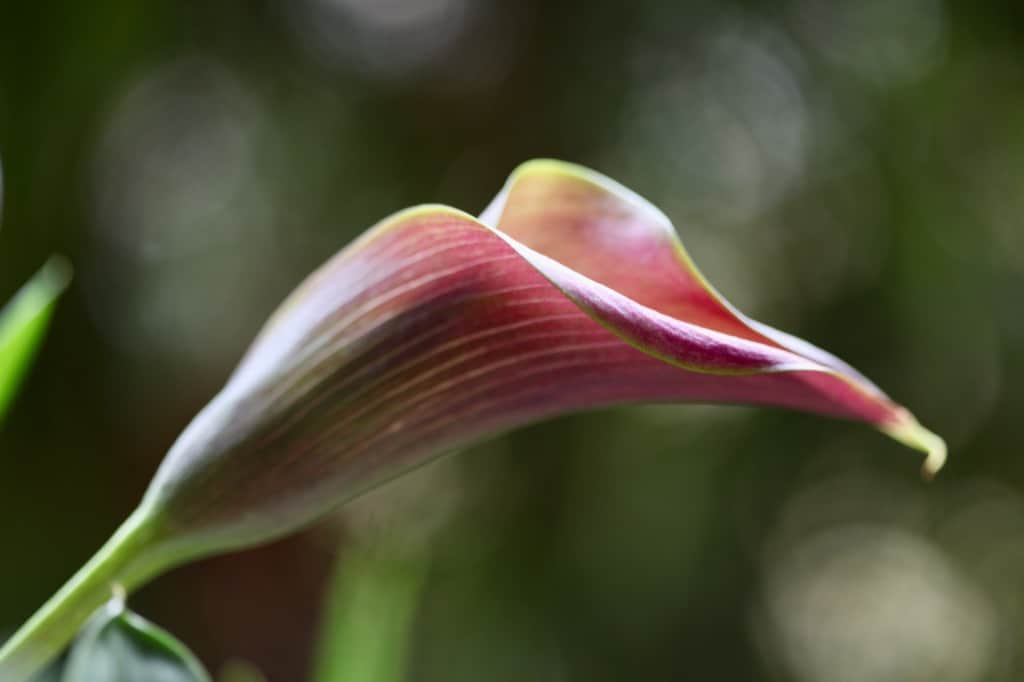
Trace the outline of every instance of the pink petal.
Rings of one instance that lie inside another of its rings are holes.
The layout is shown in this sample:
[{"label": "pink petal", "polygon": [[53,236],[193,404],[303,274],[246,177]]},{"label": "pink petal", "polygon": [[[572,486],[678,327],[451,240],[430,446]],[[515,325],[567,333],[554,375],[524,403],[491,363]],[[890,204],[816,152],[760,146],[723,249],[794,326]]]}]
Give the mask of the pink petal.
[{"label": "pink petal", "polygon": [[[696,401],[774,405],[869,422],[919,446],[916,421],[858,376],[822,363],[802,344],[787,343],[753,327],[704,286],[695,271],[665,258],[671,235],[659,239],[645,203],[632,214],[607,191],[582,207],[612,207],[588,220],[534,208],[538,229],[511,217],[532,214],[528,204],[548,203],[517,190],[527,173],[522,171],[507,193],[498,231],[455,209],[433,205],[406,210],[382,222],[318,270],[282,305],[254,344],[222,393],[200,414],[175,445],[150,488],[149,500],[167,509],[179,525],[218,535],[217,546],[247,544],[291,529],[343,501],[442,452],[490,434],[561,413],[617,404],[657,401]],[[618,226],[606,216],[628,216],[618,259],[612,258]],[[512,236],[546,250],[543,255]]]},{"label": "pink petal", "polygon": [[544,160],[523,166],[480,220],[442,205],[411,208],[383,221],[317,271],[291,295],[269,321],[226,386],[192,422],[167,454],[141,505],[101,551],[5,645],[0,655],[2,674],[23,679],[57,653],[92,610],[106,599],[111,582],[135,587],[158,572],[195,557],[265,541],[294,530],[346,500],[445,451],[537,419],[587,408],[648,401],[698,401],[774,405],[863,421],[928,454],[925,473],[936,472],[945,457],[944,443],[847,365],[807,343],[744,318],[706,283],[682,248],[668,219],[638,196],[590,170]]},{"label": "pink petal", "polygon": [[941,467],[945,458],[945,444],[918,424],[909,412],[894,403],[862,374],[835,356],[803,340],[746,317],[715,290],[697,268],[681,242],[671,221],[655,206],[613,180],[584,167],[553,160],[533,160],[519,167],[480,218],[524,245],[538,251],[652,309],[693,324],[790,351],[835,372],[836,378],[853,384],[857,391],[869,394],[884,415],[870,409],[845,415],[872,422],[895,439],[929,454],[923,470],[930,477]]},{"label": "pink petal", "polygon": [[876,387],[844,362],[802,340],[747,318],[718,293],[699,271],[680,241],[672,223],[659,209],[615,181],[584,167],[551,160],[534,160],[519,167],[480,218],[517,241],[650,308],[689,323],[794,352],[823,365],[857,378],[866,389],[878,391]]}]

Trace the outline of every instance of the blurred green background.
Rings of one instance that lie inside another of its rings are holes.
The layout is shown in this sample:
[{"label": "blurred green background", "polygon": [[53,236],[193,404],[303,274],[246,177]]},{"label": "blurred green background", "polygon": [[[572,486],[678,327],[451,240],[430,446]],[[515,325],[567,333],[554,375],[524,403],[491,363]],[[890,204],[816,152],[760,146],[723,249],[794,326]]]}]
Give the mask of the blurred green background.
[{"label": "blurred green background", "polygon": [[[545,155],[590,165],[643,194],[672,217],[696,261],[721,291],[752,316],[804,337],[850,361],[949,441],[951,463],[932,485],[918,479],[918,456],[861,426],[779,411],[697,406],[654,406],[572,416],[501,437],[387,486],[296,539],[174,571],[134,597],[135,609],[177,634],[215,671],[235,657],[251,661],[273,682],[302,681],[309,675],[333,563],[366,556],[417,574],[410,604],[381,608],[412,609],[405,680],[577,680],[992,681],[1024,678],[1024,419],[1024,4],[914,0],[794,0],[770,4],[713,1],[369,0],[74,2],[7,3],[0,21],[0,144],[5,190],[0,249],[0,300],[6,300],[54,251],[67,255],[77,272],[26,386],[0,429],[0,634],[12,631],[97,548],[135,504],[172,439],[220,386],[267,314],[305,274],[378,219],[410,204],[438,200],[477,213],[521,160]],[[375,621],[368,618],[358,637],[373,642]]]}]

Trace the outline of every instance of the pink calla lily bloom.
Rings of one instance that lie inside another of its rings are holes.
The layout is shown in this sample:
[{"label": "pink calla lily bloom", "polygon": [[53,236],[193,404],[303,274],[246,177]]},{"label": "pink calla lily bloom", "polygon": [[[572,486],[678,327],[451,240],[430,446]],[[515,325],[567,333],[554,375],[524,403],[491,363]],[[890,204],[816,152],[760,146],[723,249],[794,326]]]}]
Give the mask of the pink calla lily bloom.
[{"label": "pink calla lily bloom", "polygon": [[20,680],[56,653],[107,595],[111,581],[130,589],[187,559],[262,542],[295,530],[347,500],[446,451],[538,419],[579,410],[638,402],[704,402],[772,405],[865,422],[927,454],[923,471],[931,476],[944,464],[945,444],[849,365],[804,341],[746,318],[719,295],[694,266],[665,215],[639,196],[596,172],[557,161],[532,161],[519,168],[480,218],[441,205],[410,208],[382,221],[309,277],[272,316],[223,390],[200,413],[171,448],[139,508],[111,540],[0,652],[0,673]]},{"label": "pink calla lily bloom", "polygon": [[946,448],[905,410],[849,365],[804,341],[746,318],[721,297],[696,269],[664,214],[639,196],[598,173],[571,164],[541,160],[522,165],[479,219],[446,206],[426,205],[405,210],[381,222],[312,275],[274,314],[221,394],[198,416],[169,454],[150,491],[150,499],[184,527],[224,536],[213,543],[244,542],[277,526],[282,532],[397,474],[469,441],[560,413],[634,402],[710,402],[772,405],[863,421],[928,454],[923,470],[930,476],[942,465]]}]

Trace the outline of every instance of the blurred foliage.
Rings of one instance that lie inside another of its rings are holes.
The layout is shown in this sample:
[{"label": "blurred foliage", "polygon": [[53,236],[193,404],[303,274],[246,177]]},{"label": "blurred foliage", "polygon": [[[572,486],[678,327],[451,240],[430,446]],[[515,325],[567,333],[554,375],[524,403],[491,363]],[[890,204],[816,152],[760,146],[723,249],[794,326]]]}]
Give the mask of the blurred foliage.
[{"label": "blurred foliage", "polygon": [[372,549],[360,548],[339,562],[331,589],[324,602],[325,617],[321,631],[314,682],[401,682],[405,677],[410,627],[419,602],[418,598],[427,563],[421,558],[396,559],[384,552],[382,560]]},{"label": "blurred foliage", "polygon": [[13,629],[94,551],[132,507],[174,436],[223,381],[263,319],[306,273],[379,218],[414,202],[441,201],[472,211],[483,207],[520,160],[549,155],[593,166],[642,193],[670,214],[707,277],[742,310],[836,352],[866,373],[950,442],[951,463],[934,484],[920,482],[914,457],[862,427],[776,411],[694,406],[622,409],[546,423],[479,446],[377,492],[303,537],[180,570],[140,593],[136,607],[192,645],[212,671],[234,656],[250,660],[274,682],[308,679],[332,559],[369,537],[404,538],[432,556],[407,645],[409,680],[933,680],[960,682],[1019,679],[1024,672],[1024,460],[1018,457],[1024,406],[1024,225],[1024,14],[1019,3],[954,0],[792,0],[767,6],[743,1],[339,0],[53,2],[12,4],[0,25],[0,152],[5,166],[5,228],[0,234],[0,300],[8,300],[50,252],[66,253],[78,272],[36,368],[0,432],[0,511],[11,561],[0,562],[0,630]]},{"label": "blurred foliage", "polygon": [[58,260],[52,260],[19,291],[15,298],[0,310],[0,420],[6,411],[46,330],[58,295],[62,292],[68,281],[67,266]]},{"label": "blurred foliage", "polygon": [[186,647],[160,628],[124,608],[122,598],[116,598],[97,612],[82,630],[71,649],[60,682],[210,682],[210,677]]}]

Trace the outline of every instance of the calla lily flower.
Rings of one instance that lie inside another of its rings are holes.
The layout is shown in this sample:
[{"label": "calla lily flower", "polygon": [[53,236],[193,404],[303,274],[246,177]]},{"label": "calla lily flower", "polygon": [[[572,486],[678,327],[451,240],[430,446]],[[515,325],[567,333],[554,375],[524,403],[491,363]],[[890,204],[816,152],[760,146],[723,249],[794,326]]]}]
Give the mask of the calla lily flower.
[{"label": "calla lily flower", "polygon": [[480,218],[440,205],[413,207],[384,220],[318,270],[290,296],[268,322],[221,393],[195,418],[171,449],[138,510],[98,556],[0,652],[0,669],[28,669],[55,652],[107,595],[101,586],[115,580],[130,588],[183,560],[269,540],[294,530],[349,499],[440,454],[486,436],[565,412],[638,402],[712,402],[777,406],[865,422],[927,454],[923,469],[929,476],[942,467],[944,443],[849,365],[806,342],[746,318],[713,289],[690,260],[668,218],[644,199],[597,172],[555,161],[533,161],[519,168]]}]

